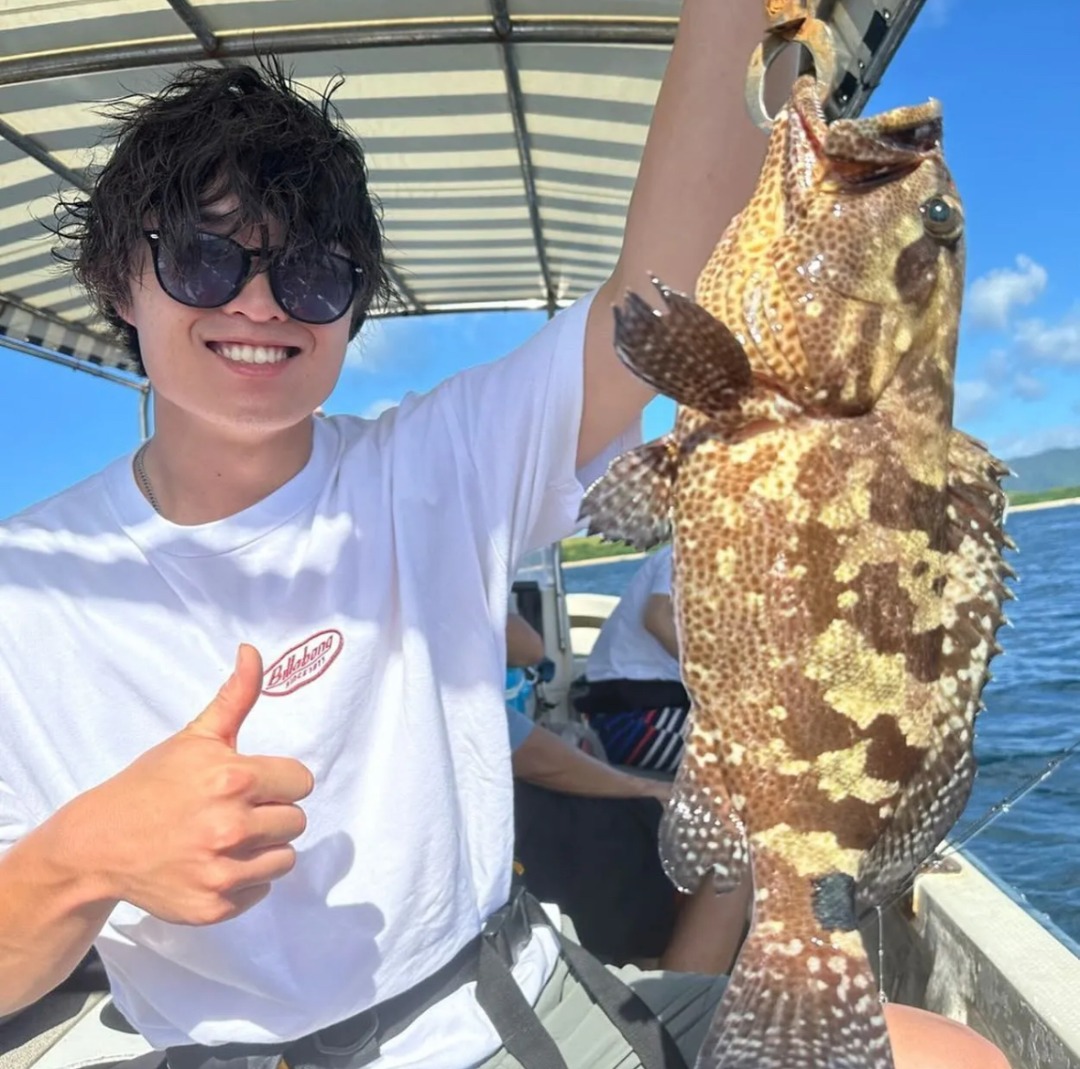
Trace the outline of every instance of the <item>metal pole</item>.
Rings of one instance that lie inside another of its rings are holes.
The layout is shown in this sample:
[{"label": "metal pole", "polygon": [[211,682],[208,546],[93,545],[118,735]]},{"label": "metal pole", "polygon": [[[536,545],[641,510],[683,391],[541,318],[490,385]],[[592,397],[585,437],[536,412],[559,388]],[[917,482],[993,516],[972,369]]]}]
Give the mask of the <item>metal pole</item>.
[{"label": "metal pole", "polygon": [[[63,179],[71,185],[85,192],[88,188],[81,176],[57,160],[31,137],[20,133],[0,117],[0,136],[22,152]],[[4,65],[0,64],[0,73]],[[0,82],[2,82],[2,74],[0,74]]]},{"label": "metal pole", "polygon": [[545,299],[549,317],[554,314],[556,298],[555,286],[547,256],[539,210],[534,168],[528,134],[523,94],[512,42],[514,27],[509,14],[507,0],[490,0],[493,20],[500,47],[499,51],[507,89],[515,139],[526,197],[529,219],[544,287]]},{"label": "metal pole", "polygon": [[[299,54],[312,52],[448,44],[471,44],[498,43],[499,37],[492,22],[486,18],[474,20],[432,19],[425,27],[410,23],[384,25],[375,30],[363,25],[260,31],[254,29],[216,38],[215,60],[248,59],[267,53]],[[92,46],[77,52],[0,61],[0,85],[116,70],[204,61],[208,54],[195,38],[187,41]],[[678,21],[674,18],[649,18],[620,20],[595,25],[568,18],[538,18],[515,21],[511,38],[522,42],[640,44],[672,45]]]},{"label": "metal pole", "polygon": [[140,402],[139,420],[140,428],[140,439],[145,442],[149,437],[149,429],[151,410],[151,390],[148,384],[143,391],[143,395]]},{"label": "metal pole", "polygon": [[193,33],[208,57],[213,57],[217,52],[219,45],[218,39],[200,12],[193,7],[187,0],[168,0],[170,6]]},{"label": "metal pole", "polygon": [[10,336],[0,334],[0,346],[40,359],[123,386],[145,393],[149,388],[147,384],[133,381],[118,374],[90,364],[75,357],[70,357]]}]

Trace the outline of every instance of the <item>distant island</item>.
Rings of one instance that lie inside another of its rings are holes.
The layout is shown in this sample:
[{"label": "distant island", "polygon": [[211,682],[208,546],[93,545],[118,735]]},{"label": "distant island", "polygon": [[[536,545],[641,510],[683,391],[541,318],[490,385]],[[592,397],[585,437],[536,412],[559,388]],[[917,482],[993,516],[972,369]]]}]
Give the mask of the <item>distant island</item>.
[{"label": "distant island", "polygon": [[1010,505],[1024,505],[1076,498],[1080,498],[1080,485],[1037,491],[1014,491],[1008,493]]},{"label": "distant island", "polygon": [[1023,503],[1014,496],[1020,493],[1027,494],[1049,491],[1062,494],[1073,493],[1080,484],[1080,448],[1056,448],[1029,456],[1005,458],[1005,462],[1015,474],[1005,479],[1004,486],[1010,496],[1010,500],[1017,504]]},{"label": "distant island", "polygon": [[622,542],[605,542],[598,536],[574,536],[561,541],[561,555],[563,563],[576,563],[613,557],[641,555],[637,549]]}]

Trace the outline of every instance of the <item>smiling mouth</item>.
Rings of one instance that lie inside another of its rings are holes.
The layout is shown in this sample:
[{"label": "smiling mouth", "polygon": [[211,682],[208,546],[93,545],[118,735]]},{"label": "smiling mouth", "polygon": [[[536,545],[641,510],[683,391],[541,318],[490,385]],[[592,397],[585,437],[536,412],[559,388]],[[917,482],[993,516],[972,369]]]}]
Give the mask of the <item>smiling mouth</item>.
[{"label": "smiling mouth", "polygon": [[233,362],[249,364],[276,364],[295,356],[300,352],[299,348],[293,347],[273,346],[218,342],[208,342],[207,347],[217,354]]}]

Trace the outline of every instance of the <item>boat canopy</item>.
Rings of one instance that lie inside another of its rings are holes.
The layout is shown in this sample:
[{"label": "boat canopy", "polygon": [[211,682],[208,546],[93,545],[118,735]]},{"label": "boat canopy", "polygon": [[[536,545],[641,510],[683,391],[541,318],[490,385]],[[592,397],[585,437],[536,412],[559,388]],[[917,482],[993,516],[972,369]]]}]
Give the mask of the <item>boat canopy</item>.
[{"label": "boat canopy", "polygon": [[[383,205],[391,269],[400,299],[375,314],[421,314],[496,309],[558,309],[607,278],[619,250],[624,217],[654,100],[677,25],[679,0],[79,0],[18,0],[0,6],[0,338],[15,348],[85,368],[135,370],[127,354],[112,342],[67,271],[50,256],[55,240],[47,228],[59,189],[85,187],[108,151],[100,105],[128,94],[153,91],[188,62],[239,63],[269,52],[280,56],[299,81],[318,92],[337,73],[345,79],[333,100],[367,149],[372,187]],[[922,0],[823,0],[817,12],[833,26],[840,65],[829,107],[833,117],[859,113],[922,5]]]}]

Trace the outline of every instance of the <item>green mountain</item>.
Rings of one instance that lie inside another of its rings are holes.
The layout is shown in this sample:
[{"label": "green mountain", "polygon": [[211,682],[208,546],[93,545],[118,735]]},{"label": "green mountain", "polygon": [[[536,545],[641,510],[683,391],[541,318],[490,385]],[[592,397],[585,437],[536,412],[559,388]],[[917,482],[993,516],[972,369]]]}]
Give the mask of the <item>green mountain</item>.
[{"label": "green mountain", "polygon": [[1011,458],[1006,458],[1006,463],[1017,474],[1004,480],[1005,490],[1012,492],[1035,492],[1070,486],[1080,486],[1080,448],[1054,449],[1030,456]]}]

